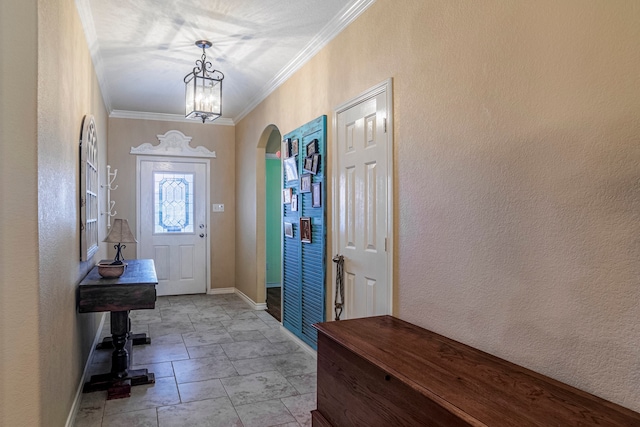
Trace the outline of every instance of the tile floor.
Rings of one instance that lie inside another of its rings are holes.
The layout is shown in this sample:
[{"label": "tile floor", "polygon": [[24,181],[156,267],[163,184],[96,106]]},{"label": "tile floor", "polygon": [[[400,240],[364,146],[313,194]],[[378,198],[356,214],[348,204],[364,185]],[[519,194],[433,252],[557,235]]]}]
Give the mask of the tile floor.
[{"label": "tile floor", "polygon": [[[131,398],[106,400],[106,391],[83,394],[75,422],[76,427],[125,426],[129,427],[210,426],[260,427],[265,426],[295,427],[311,425],[310,411],[315,409],[316,389],[316,359],[283,333],[279,322],[264,311],[251,310],[248,305],[235,294],[218,295],[172,296],[158,298],[155,309],[132,311],[130,316],[134,333],[147,332],[151,338],[152,344],[133,347],[132,368],[147,368],[155,374],[156,384],[132,387]],[[90,375],[109,371],[111,350],[95,350],[92,360]],[[110,335],[108,317],[101,332],[104,337]]]}]

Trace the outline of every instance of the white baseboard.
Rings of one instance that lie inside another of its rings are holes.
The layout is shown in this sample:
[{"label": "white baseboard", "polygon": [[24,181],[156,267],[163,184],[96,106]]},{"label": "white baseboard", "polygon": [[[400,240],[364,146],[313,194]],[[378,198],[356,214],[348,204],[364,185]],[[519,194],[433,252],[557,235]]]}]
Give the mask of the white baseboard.
[{"label": "white baseboard", "polygon": [[107,312],[103,313],[91,347],[90,353],[87,359],[77,392],[66,422],[65,427],[73,427],[79,408],[82,395],[82,391],[85,383],[87,380],[87,375],[89,371],[93,355],[97,345],[100,340],[102,328],[103,328]]},{"label": "white baseboard", "polygon": [[230,294],[235,293],[236,289],[233,287],[230,287],[226,288],[217,288],[209,289],[208,293],[209,295],[224,294]]},{"label": "white baseboard", "polygon": [[212,295],[221,294],[230,294],[234,293],[241,297],[252,309],[257,310],[266,310],[266,303],[257,303],[255,302],[245,294],[236,288],[234,287],[229,287],[227,288],[216,288],[208,290],[208,294]]},{"label": "white baseboard", "polygon": [[240,296],[243,300],[255,310],[264,310],[268,307],[266,307],[266,303],[257,303],[255,302],[242,292],[236,288],[235,293]]},{"label": "white baseboard", "polygon": [[298,344],[301,348],[315,359],[317,359],[317,352],[307,344],[282,325],[281,326],[281,331],[287,335],[290,339]]}]

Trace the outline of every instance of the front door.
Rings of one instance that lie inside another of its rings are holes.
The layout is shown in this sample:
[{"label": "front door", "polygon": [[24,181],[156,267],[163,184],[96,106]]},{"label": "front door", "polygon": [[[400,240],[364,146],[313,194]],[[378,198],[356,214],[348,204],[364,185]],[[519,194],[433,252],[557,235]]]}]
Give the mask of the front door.
[{"label": "front door", "polygon": [[392,174],[391,149],[392,138],[388,129],[387,92],[390,88],[383,85],[336,110],[336,130],[335,169],[336,177],[334,223],[334,240],[337,253],[344,256],[344,319],[387,314],[392,314],[391,236],[392,232],[392,187],[390,178]]},{"label": "front door", "polygon": [[138,189],[139,207],[138,224],[139,230],[138,257],[154,259],[158,280],[157,291],[158,295],[176,295],[202,293],[206,293],[207,261],[207,196],[207,160],[173,159],[149,159],[139,158],[139,178]]}]

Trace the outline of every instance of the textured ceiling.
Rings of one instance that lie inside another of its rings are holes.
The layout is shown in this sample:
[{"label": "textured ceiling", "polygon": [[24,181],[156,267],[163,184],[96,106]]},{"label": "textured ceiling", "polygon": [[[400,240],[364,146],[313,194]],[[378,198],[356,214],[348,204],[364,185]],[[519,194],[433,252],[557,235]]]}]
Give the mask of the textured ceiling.
[{"label": "textured ceiling", "polygon": [[207,39],[214,44],[207,52],[207,59],[226,76],[223,82],[223,117],[220,121],[229,123],[240,119],[363,11],[376,0],[192,0],[188,1],[150,0],[75,0],[77,4],[107,108],[112,116],[148,116],[175,115],[176,119],[184,115],[184,76],[191,71],[203,51],[194,45],[196,40]]}]

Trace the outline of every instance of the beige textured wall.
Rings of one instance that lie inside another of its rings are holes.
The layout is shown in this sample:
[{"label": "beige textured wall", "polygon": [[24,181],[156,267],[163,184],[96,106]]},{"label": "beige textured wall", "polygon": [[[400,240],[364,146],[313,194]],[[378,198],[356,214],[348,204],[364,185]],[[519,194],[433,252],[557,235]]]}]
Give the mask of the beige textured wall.
[{"label": "beige textured wall", "polygon": [[[526,2],[484,1],[380,0],[236,126],[237,144],[237,188],[239,205],[255,204],[256,176],[253,172],[257,144],[265,127],[275,123],[283,134],[320,115],[331,115],[334,107],[390,76],[394,79],[395,233],[395,315],[639,411],[640,407],[640,243],[640,73],[640,7],[635,0],[601,1],[574,0]],[[254,260],[256,216],[249,210],[238,213],[237,253],[247,254],[247,264]],[[237,275],[256,294],[260,287]]]},{"label": "beige textured wall", "polygon": [[[210,230],[211,282],[206,289],[235,287],[235,178],[234,174],[235,154],[235,126],[195,123],[109,118],[109,128],[108,161],[112,168],[118,169],[118,174],[114,185],[119,185],[118,189],[111,193],[112,200],[116,202],[115,208],[118,218],[127,218],[132,229],[136,231],[136,156],[129,154],[131,147],[136,147],[144,143],[159,144],[157,137],[171,130],[177,130],[192,138],[190,143],[192,147],[203,146],[216,153],[216,158],[210,159],[210,203],[225,203],[225,212],[212,212],[209,205],[210,221]],[[136,244],[127,245],[125,257],[135,258]]]},{"label": "beige textured wall", "polygon": [[[107,116],[74,0],[38,0],[38,166],[39,301],[40,389],[41,425],[64,425],[75,397],[101,314],[76,314],[76,291],[78,283],[95,262],[106,254],[104,243],[94,261],[79,262],[78,182],[79,178],[78,146],[82,119],[85,114],[92,114],[96,122],[99,150],[98,159],[101,183],[105,181],[106,168]],[[106,237],[106,224],[103,217],[99,217],[99,239]],[[105,193],[100,191],[100,210],[105,208]]]},{"label": "beige textured wall", "polygon": [[[38,276],[37,153],[37,135],[34,120],[36,113],[37,92],[33,83],[37,78],[37,0],[7,0],[0,2],[0,201],[0,299],[0,402],[0,425],[38,425],[40,414],[38,394],[40,382],[38,331]],[[22,86],[15,82],[26,82]]]},{"label": "beige textured wall", "polygon": [[73,0],[58,1],[44,0],[27,2],[10,0],[2,3],[0,18],[2,70],[0,77],[2,84],[0,119],[2,136],[1,153],[2,201],[0,219],[0,256],[2,280],[0,288],[1,372],[0,425],[65,425],[97,327],[98,315],[79,315],[76,311],[76,285],[91,265],[79,263],[78,187],[78,141],[83,114],[95,115],[102,156],[106,154],[106,114]]}]

